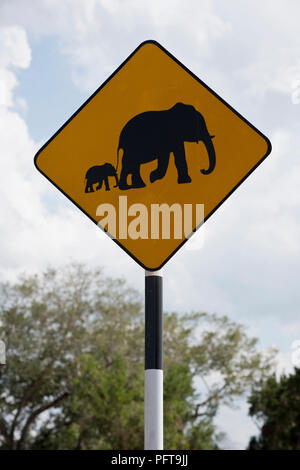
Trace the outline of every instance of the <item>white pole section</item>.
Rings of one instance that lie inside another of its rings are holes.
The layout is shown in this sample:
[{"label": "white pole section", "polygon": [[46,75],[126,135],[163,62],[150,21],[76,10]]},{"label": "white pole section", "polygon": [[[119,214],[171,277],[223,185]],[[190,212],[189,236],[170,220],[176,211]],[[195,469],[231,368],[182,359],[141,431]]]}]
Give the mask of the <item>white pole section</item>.
[{"label": "white pole section", "polygon": [[163,371],[158,369],[146,369],[145,372],[145,444],[145,450],[163,450]]},{"label": "white pole section", "polygon": [[162,307],[162,275],[161,271],[145,271],[145,370],[144,409],[144,444],[145,450],[163,450],[163,370],[162,361],[163,351],[162,344],[163,330]]},{"label": "white pole section", "polygon": [[4,341],[0,340],[0,365],[5,365],[6,363],[6,350]]}]

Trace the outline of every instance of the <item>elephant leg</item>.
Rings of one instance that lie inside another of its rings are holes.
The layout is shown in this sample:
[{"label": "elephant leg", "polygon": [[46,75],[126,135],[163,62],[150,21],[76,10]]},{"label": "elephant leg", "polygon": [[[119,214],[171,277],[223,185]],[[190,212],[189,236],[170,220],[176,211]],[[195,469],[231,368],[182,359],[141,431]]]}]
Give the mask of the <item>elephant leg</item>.
[{"label": "elephant leg", "polygon": [[140,188],[145,187],[145,184],[140,175],[140,170],[139,165],[137,168],[133,170],[132,175],[132,188]]},{"label": "elephant leg", "polygon": [[126,168],[125,169],[123,165],[122,168],[119,183],[119,187],[121,190],[125,190],[130,189],[131,185],[130,187],[127,183],[128,174],[129,174]]},{"label": "elephant leg", "polygon": [[104,176],[105,190],[108,191],[110,190],[108,179],[108,176],[106,176],[105,178]]},{"label": "elephant leg", "polygon": [[174,157],[177,170],[178,174],[178,183],[187,183],[191,182],[191,179],[188,173],[188,169],[186,161],[185,151],[183,142],[179,142],[173,150]]},{"label": "elephant leg", "polygon": [[85,191],[86,193],[93,192],[94,192],[93,186],[93,182],[92,184],[91,182],[87,180]]},{"label": "elephant leg", "polygon": [[100,190],[102,187],[103,182],[103,178],[101,179],[99,179],[98,186],[97,185],[96,190]]},{"label": "elephant leg", "polygon": [[122,159],[122,167],[119,182],[119,189],[124,190],[130,189],[132,187],[127,183],[128,175],[131,173],[130,168],[130,157],[129,159],[130,152],[124,150],[124,153]]},{"label": "elephant leg", "polygon": [[168,167],[169,161],[169,152],[165,152],[158,156],[158,168],[151,172],[150,176],[150,180],[152,184],[156,180],[162,179],[165,175]]},{"label": "elephant leg", "polygon": [[[126,190],[132,188],[140,188],[146,186],[142,179],[140,175],[140,167],[139,158],[136,151],[132,152],[124,152],[122,160],[122,168],[120,176],[119,187],[122,190]],[[128,184],[127,180],[129,175],[132,175],[131,185]]]}]

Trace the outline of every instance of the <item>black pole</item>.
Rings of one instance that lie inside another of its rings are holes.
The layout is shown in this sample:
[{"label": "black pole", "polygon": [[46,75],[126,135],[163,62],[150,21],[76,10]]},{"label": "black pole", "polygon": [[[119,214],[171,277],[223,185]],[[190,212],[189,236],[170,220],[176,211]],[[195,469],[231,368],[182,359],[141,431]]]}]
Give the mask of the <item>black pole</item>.
[{"label": "black pole", "polygon": [[162,287],[163,283],[162,276],[152,275],[145,275],[145,369],[163,369],[163,346],[162,342],[163,338],[162,300]]},{"label": "black pole", "polygon": [[163,450],[163,348],[162,342],[163,338],[162,297],[162,276],[160,271],[152,272],[146,271],[145,274],[145,450]]}]

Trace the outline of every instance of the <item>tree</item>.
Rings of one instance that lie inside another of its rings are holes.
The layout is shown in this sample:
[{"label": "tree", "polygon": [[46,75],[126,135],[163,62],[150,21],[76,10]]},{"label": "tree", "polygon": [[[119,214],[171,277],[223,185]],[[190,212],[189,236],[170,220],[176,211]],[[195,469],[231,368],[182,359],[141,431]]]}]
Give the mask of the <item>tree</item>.
[{"label": "tree", "polygon": [[[7,363],[0,378],[0,449],[143,449],[143,407],[144,329],[143,306],[140,295],[122,280],[105,278],[100,269],[92,271],[78,265],[72,265],[59,270],[49,269],[40,275],[24,276],[13,284],[0,284],[0,336],[7,344]],[[243,327],[224,317],[199,313],[180,315],[173,313],[164,315],[164,415],[165,447],[171,449],[208,449],[217,447],[219,437],[212,420],[221,404],[231,404],[251,386],[265,378],[272,364],[271,356],[257,352],[255,339],[248,338]]]},{"label": "tree", "polygon": [[263,382],[257,388],[253,390],[249,400],[250,406],[249,415],[255,417],[260,427],[260,436],[250,438],[249,447],[250,450],[300,450],[300,369],[296,368],[294,373],[287,376],[283,374],[278,380],[274,374]]}]

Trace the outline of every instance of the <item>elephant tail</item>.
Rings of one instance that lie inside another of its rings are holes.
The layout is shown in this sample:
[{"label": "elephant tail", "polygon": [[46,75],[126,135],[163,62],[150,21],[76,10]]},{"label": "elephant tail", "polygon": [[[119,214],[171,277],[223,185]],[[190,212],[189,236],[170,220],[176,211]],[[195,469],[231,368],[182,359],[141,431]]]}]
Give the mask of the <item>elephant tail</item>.
[{"label": "elephant tail", "polygon": [[116,169],[116,173],[118,171],[119,159],[119,155],[120,145],[117,150],[117,160]]}]

